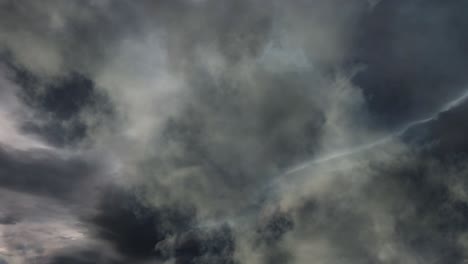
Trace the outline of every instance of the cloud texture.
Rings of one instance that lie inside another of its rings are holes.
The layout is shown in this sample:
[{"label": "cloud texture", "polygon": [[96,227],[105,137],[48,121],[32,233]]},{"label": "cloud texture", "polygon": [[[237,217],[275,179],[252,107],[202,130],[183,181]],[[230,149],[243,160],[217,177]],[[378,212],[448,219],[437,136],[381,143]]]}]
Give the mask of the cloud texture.
[{"label": "cloud texture", "polygon": [[464,1],[412,0],[318,0],[268,1],[260,0],[54,1],[0,1],[0,263],[82,264],[87,263],[235,264],[292,263],[302,264],[377,263],[464,263],[468,257],[468,219],[466,113],[468,54],[465,46],[468,5]]}]

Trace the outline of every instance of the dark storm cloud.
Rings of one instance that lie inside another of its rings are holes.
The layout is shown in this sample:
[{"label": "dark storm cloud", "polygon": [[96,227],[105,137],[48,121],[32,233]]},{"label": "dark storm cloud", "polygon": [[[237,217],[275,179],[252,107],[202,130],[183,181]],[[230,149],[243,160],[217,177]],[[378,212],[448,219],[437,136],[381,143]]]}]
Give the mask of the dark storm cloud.
[{"label": "dark storm cloud", "polygon": [[[414,209],[400,218],[397,224],[400,237],[405,244],[422,256],[433,259],[437,264],[449,261],[453,263],[462,263],[466,258],[465,249],[460,244],[460,236],[468,231],[468,204],[466,198],[454,195],[454,189],[466,190],[466,171],[465,167],[468,150],[464,136],[467,132],[467,128],[462,121],[466,118],[468,104],[465,102],[457,107],[441,113],[438,118],[426,124],[420,125],[408,133],[405,138],[413,148],[419,150],[416,155],[420,158],[414,162],[396,167],[396,171],[390,172],[391,177],[387,177],[382,183],[389,194],[396,188],[403,191],[403,196]],[[382,188],[379,183],[378,188]]]},{"label": "dark storm cloud", "polygon": [[[348,22],[352,24],[361,4],[349,4],[350,10],[335,15],[329,10],[334,6],[323,1],[308,5],[304,3],[268,3],[261,1],[202,1],[196,4],[192,3],[187,8],[171,10],[176,6],[165,5],[169,15],[183,10],[184,14],[176,23],[163,15],[161,19],[168,19],[169,23],[164,27],[170,68],[185,78],[187,89],[183,94],[185,100],[179,104],[177,112],[161,122],[161,135],[155,135],[155,148],[168,150],[145,157],[141,173],[155,193],[169,199],[181,200],[194,199],[198,205],[208,208],[207,203],[213,204],[215,211],[225,209],[224,202],[229,201],[235,204],[234,208],[245,206],[244,196],[252,196],[260,185],[266,184],[270,176],[289,166],[314,155],[320,149],[322,136],[326,129],[332,129],[335,121],[328,118],[328,111],[333,111],[321,96],[330,96],[324,87],[333,93],[340,93],[339,72],[331,70],[331,65],[340,59],[325,56],[313,69],[292,70],[288,67],[279,66],[280,72],[272,72],[261,60],[268,45],[281,47],[288,40],[274,40],[283,38],[283,23],[297,25],[304,23],[330,25],[330,36],[326,34],[319,40],[311,33],[304,36],[298,32],[293,32],[293,38],[297,38],[298,48],[313,53],[312,49],[317,45],[322,46],[335,45],[337,28]],[[359,111],[359,90],[345,83],[342,89],[350,93],[350,97],[342,96],[344,108],[349,106],[350,113]],[[301,13],[295,16],[288,13],[297,11],[302,5],[317,13],[324,11],[317,19],[309,19],[309,14]],[[287,21],[276,20],[277,13],[284,14]],[[182,189],[187,184],[197,187],[187,191]],[[330,113],[336,117],[341,118],[340,113]],[[339,37],[344,43],[349,40],[345,37]],[[181,188],[179,192],[173,192],[172,188]],[[321,54],[313,54],[315,59]],[[331,128],[324,128],[327,123]]]},{"label": "dark storm cloud", "polygon": [[73,72],[61,77],[45,83],[40,81],[40,79],[23,69],[14,68],[16,74],[14,80],[24,89],[18,93],[23,102],[33,110],[36,117],[22,125],[25,132],[39,135],[51,144],[61,146],[79,143],[87,137],[91,130],[100,124],[105,119],[110,123],[112,116],[112,107],[106,95],[102,92],[97,90],[92,80],[80,74]]},{"label": "dark storm cloud", "polygon": [[356,76],[355,81],[364,91],[370,108],[374,114],[377,122],[391,126],[400,125],[403,120],[407,121],[424,115],[457,95],[466,88],[467,79],[466,74],[468,67],[468,54],[464,43],[468,41],[468,36],[465,29],[468,24],[468,18],[464,15],[468,7],[466,1],[420,1],[416,0],[404,1],[382,0],[371,13],[361,19],[362,26],[355,45],[357,50],[356,58],[366,65],[366,69]]},{"label": "dark storm cloud", "polygon": [[278,210],[275,210],[267,214],[261,215],[256,228],[256,236],[254,246],[258,252],[261,252],[262,256],[262,263],[292,263],[293,257],[290,251],[286,248],[284,248],[282,243],[284,236],[294,228],[294,220],[292,215],[288,212],[282,212]]},{"label": "dark storm cloud", "polygon": [[[468,229],[468,201],[466,197],[466,147],[461,136],[466,133],[466,128],[459,123],[465,118],[467,102],[442,113],[436,119],[419,125],[403,134],[404,140],[409,141],[411,148],[399,153],[392,153],[389,159],[379,159],[379,151],[390,153],[384,149],[392,145],[381,145],[378,149],[370,150],[372,158],[341,170],[338,160],[334,164],[336,172],[329,173],[328,178],[345,177],[334,181],[332,189],[319,196],[314,196],[312,191],[307,192],[295,208],[289,210],[288,214],[294,222],[293,228],[286,233],[286,244],[275,240],[279,249],[273,252],[296,252],[289,255],[299,257],[300,253],[293,247],[301,247],[301,242],[292,242],[306,239],[320,249],[322,240],[327,242],[324,258],[335,264],[345,260],[349,263],[391,263],[403,261],[407,263],[463,263],[467,260],[465,236]],[[358,190],[352,190],[352,179],[364,175],[372,175],[362,185],[354,183]],[[311,169],[309,178],[321,172]],[[292,263],[301,262],[293,257],[288,259]],[[267,258],[276,255],[272,252]]]},{"label": "dark storm cloud", "polygon": [[[408,153],[413,157],[405,156],[385,164],[379,163],[373,164],[372,177],[358,192],[346,190],[346,186],[333,188],[337,190],[326,197],[314,198],[304,198],[297,210],[290,210],[294,220],[294,228],[286,234],[285,239],[269,249],[265,255],[267,259],[276,256],[276,252],[286,252],[288,263],[305,263],[312,255],[332,263],[391,263],[399,262],[412,263],[447,263],[462,263],[466,257],[466,248],[462,242],[467,231],[468,209],[467,199],[461,199],[455,196],[452,191],[453,185],[466,186],[466,170],[462,170],[458,175],[448,172],[444,164],[432,159],[421,156],[417,153]],[[361,173],[355,168],[352,173]]]},{"label": "dark storm cloud", "polygon": [[[0,150],[0,185],[3,197],[14,197],[10,190],[49,197],[64,204],[86,207],[82,211],[73,207],[64,220],[59,212],[40,219],[55,224],[23,235],[21,229],[33,224],[30,215],[20,209],[7,211],[0,218],[0,226],[9,236],[0,249],[24,255],[20,261],[38,260],[47,263],[230,263],[378,263],[462,263],[468,245],[466,184],[464,125],[466,103],[440,114],[438,118],[413,126],[382,144],[372,144],[384,131],[430,113],[459,94],[466,80],[465,17],[463,11],[467,6],[461,1],[376,1],[343,0],[287,1],[169,0],[129,2],[121,1],[59,1],[23,2],[0,0],[0,51],[12,74],[15,85],[5,82],[18,98],[18,106],[34,118],[12,116],[9,108],[2,117],[13,124],[3,140],[15,132],[25,141],[39,134],[47,149],[35,149],[26,144],[23,150],[13,150],[14,141]],[[302,161],[332,153],[351,153],[363,142],[373,146],[359,154],[297,171],[294,176],[281,173]],[[58,220],[64,234],[71,233],[77,244],[57,249],[49,235]],[[276,195],[264,195],[260,193],[282,176]],[[95,181],[103,184],[97,190],[87,183]],[[70,219],[77,220],[79,228],[69,225]],[[109,170],[100,172],[99,165]]]},{"label": "dark storm cloud", "polygon": [[[307,90],[303,86],[307,79],[301,80],[299,75],[278,77],[268,76],[266,80],[260,80],[256,85],[257,93],[236,86],[226,77],[221,86],[216,85],[216,81],[208,78],[194,88],[195,93],[192,100],[180,116],[169,119],[163,135],[168,144],[176,144],[183,148],[184,157],[179,161],[188,164],[200,164],[213,174],[219,175],[232,184],[243,184],[243,178],[254,180],[252,177],[260,178],[264,173],[262,168],[269,169],[281,168],[295,161],[310,157],[313,153],[325,119],[323,113],[316,107],[312,92]],[[212,138],[217,133],[221,138]],[[288,93],[283,93],[284,89],[288,89]],[[251,152],[243,153],[249,148]],[[170,157],[175,160],[180,157]]]},{"label": "dark storm cloud", "polygon": [[3,225],[12,225],[18,222],[19,220],[20,219],[16,216],[12,215],[1,215],[0,218],[0,224]]},{"label": "dark storm cloud", "polygon": [[223,226],[212,230],[192,230],[188,232],[176,235],[174,238],[161,242],[156,245],[156,250],[160,252],[165,258],[174,259],[177,264],[189,263],[198,264],[213,264],[217,263],[224,264],[234,264],[239,262],[234,258],[235,248],[235,238],[231,229],[227,226]]},{"label": "dark storm cloud", "polygon": [[11,55],[0,59],[8,74],[7,80],[17,87],[16,91],[12,88],[11,94],[17,100],[23,111],[30,113],[30,117],[17,121],[23,133],[31,135],[38,136],[49,144],[61,147],[80,143],[89,136],[91,132],[105,120],[110,124],[112,119],[112,106],[106,93],[98,89],[93,81],[84,75],[75,72],[63,73],[60,77],[52,78],[45,80],[27,69],[14,64]]},{"label": "dark storm cloud", "polygon": [[188,66],[196,62],[197,48],[208,46],[212,49],[217,50],[229,61],[236,62],[245,57],[254,57],[258,55],[268,40],[271,32],[274,13],[274,2],[245,0],[239,1],[215,1],[209,0],[198,3],[187,1],[159,1],[163,3],[154,4],[156,9],[160,8],[166,13],[160,12],[161,19],[156,20],[167,27],[169,54],[177,66],[188,62]]},{"label": "dark storm cloud", "polygon": [[457,107],[445,112],[440,113],[437,119],[427,124],[416,127],[407,133],[407,134],[404,138],[415,146],[425,148],[429,154],[445,159],[452,159],[458,156],[461,157],[465,157],[468,152],[468,147],[465,136],[468,131],[466,123],[462,121],[466,118],[468,107],[468,103],[466,102]]},{"label": "dark storm cloud", "polygon": [[30,1],[22,2],[3,0],[0,3],[1,8],[2,48],[13,53],[18,63],[37,73],[49,75],[60,75],[65,71],[86,70],[86,73],[93,72],[100,63],[112,53],[109,44],[116,41],[126,33],[136,32],[140,29],[135,26],[140,20],[136,12],[132,12],[133,6],[121,1],[113,1],[109,5],[105,2],[91,1],[72,1],[65,3],[53,0],[39,3]]},{"label": "dark storm cloud", "polygon": [[[105,241],[121,255],[118,259],[125,261],[160,260],[158,261],[173,260],[177,263],[234,263],[235,240],[231,230],[228,226],[224,226],[211,229],[196,229],[197,224],[196,213],[193,208],[187,208],[187,205],[175,205],[155,208],[146,203],[143,199],[138,197],[137,192],[109,186],[102,194],[97,213],[88,218],[89,227],[97,238]],[[79,263],[99,259],[97,252],[70,248],[67,252],[59,253],[54,259],[73,259]],[[110,252],[106,248],[102,252]]]},{"label": "dark storm cloud", "polygon": [[103,194],[100,206],[100,211],[91,221],[97,228],[97,235],[113,243],[119,251],[125,254],[139,258],[145,258],[157,256],[155,249],[155,244],[173,234],[183,232],[189,229],[193,223],[194,219],[194,214],[193,210],[187,209],[183,210],[176,207],[156,208],[144,204],[145,202],[141,200],[132,192],[111,188]]},{"label": "dark storm cloud", "polygon": [[[404,246],[412,251],[424,261],[431,261],[435,263],[462,263],[465,257],[464,250],[459,243],[460,236],[467,231],[468,207],[466,200],[459,200],[450,193],[450,184],[464,184],[463,173],[459,175],[452,175],[439,167],[444,165],[429,159],[421,158],[414,161],[389,168],[384,167],[379,169],[378,176],[369,184],[371,199],[381,199],[385,201],[385,206],[390,209],[396,217],[395,228],[396,237]],[[399,193],[397,198],[394,193]]]},{"label": "dark storm cloud", "polygon": [[44,262],[44,264],[92,264],[96,263],[109,264],[123,264],[128,262],[123,262],[115,259],[115,258],[108,256],[107,257],[103,249],[76,249],[70,248],[72,249],[66,249],[61,252],[56,253],[56,255],[49,259]]},{"label": "dark storm cloud", "polygon": [[64,120],[69,119],[77,115],[84,106],[92,100],[93,84],[90,80],[77,74],[72,74],[64,80],[60,80],[55,84],[51,84],[49,88],[46,88],[45,94],[40,94],[39,89],[30,86],[25,89],[24,97],[26,102],[34,107],[38,107],[41,110],[50,113],[54,119]]},{"label": "dark storm cloud", "polygon": [[292,218],[290,214],[284,212],[276,211],[266,216],[260,222],[257,228],[257,232],[259,237],[259,242],[262,243],[270,244],[278,242],[283,236],[287,232],[294,228],[294,223]]},{"label": "dark storm cloud", "polygon": [[[165,31],[172,54],[180,60],[185,60],[193,55],[194,47],[202,45],[215,45],[229,58],[235,60],[243,56],[256,54],[260,51],[270,27],[272,4],[266,1],[204,1],[174,0],[142,1],[132,4],[122,1],[73,1],[66,3],[52,0],[39,3],[29,2],[20,3],[8,0],[2,0],[1,5],[2,28],[4,32],[1,36],[3,50],[14,54],[16,62],[41,75],[60,75],[68,71],[80,71],[93,74],[117,53],[116,49],[123,40],[134,37],[138,38],[149,31],[148,27]],[[22,40],[35,41],[34,45],[22,42]]]},{"label": "dark storm cloud", "polygon": [[0,187],[30,193],[63,198],[67,197],[70,198],[74,193],[81,186],[97,172],[97,166],[89,161],[79,158],[64,158],[60,157],[55,153],[45,150],[41,150],[23,151],[0,147]]}]

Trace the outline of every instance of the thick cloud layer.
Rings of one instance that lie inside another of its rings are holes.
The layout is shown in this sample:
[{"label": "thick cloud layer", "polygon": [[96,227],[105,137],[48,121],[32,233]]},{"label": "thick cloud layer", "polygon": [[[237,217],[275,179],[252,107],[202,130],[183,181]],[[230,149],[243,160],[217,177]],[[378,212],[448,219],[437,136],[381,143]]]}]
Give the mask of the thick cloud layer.
[{"label": "thick cloud layer", "polygon": [[369,106],[376,115],[377,121],[385,124],[396,125],[403,120],[410,120],[425,114],[444,102],[457,95],[464,89],[466,84],[467,54],[464,44],[467,39],[465,28],[467,21],[464,15],[467,5],[464,1],[412,1],[382,1],[374,8],[372,13],[363,18],[363,25],[356,44],[357,59],[366,65],[367,70],[356,76],[356,82],[364,91],[369,102]]},{"label": "thick cloud layer", "polygon": [[0,208],[0,263],[139,263],[216,264],[309,263],[464,263],[468,257],[468,201],[466,173],[468,147],[465,137],[467,51],[464,46],[467,5],[462,1],[321,0],[303,1],[223,0],[93,1],[0,1]]}]

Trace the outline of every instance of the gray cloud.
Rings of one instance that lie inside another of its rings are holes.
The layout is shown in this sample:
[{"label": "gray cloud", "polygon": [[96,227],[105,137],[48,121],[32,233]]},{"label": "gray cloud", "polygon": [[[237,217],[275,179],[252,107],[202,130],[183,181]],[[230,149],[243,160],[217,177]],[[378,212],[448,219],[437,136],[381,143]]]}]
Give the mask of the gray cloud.
[{"label": "gray cloud", "polygon": [[460,93],[467,81],[465,73],[467,52],[462,43],[466,42],[466,34],[463,29],[467,22],[462,13],[467,7],[463,1],[454,1],[447,3],[436,1],[381,1],[370,14],[363,18],[361,30],[356,42],[356,59],[365,64],[368,68],[356,76],[355,82],[362,88],[377,122],[391,127],[397,125],[403,120],[410,120],[423,116],[428,112]]},{"label": "gray cloud", "polygon": [[120,1],[20,2],[0,0],[0,122],[0,198],[0,255],[10,263],[248,263],[463,263],[468,245],[466,181],[465,102],[394,134],[400,127],[431,114],[465,90],[465,66],[463,2],[362,0],[266,1],[168,0],[128,2]]},{"label": "gray cloud", "polygon": [[95,171],[92,164],[80,159],[70,159],[66,160],[46,151],[33,151],[29,152],[11,151],[2,148],[0,155],[0,162],[2,169],[0,175],[0,186],[4,188],[55,196],[67,196],[73,194],[70,192],[88,179]]}]

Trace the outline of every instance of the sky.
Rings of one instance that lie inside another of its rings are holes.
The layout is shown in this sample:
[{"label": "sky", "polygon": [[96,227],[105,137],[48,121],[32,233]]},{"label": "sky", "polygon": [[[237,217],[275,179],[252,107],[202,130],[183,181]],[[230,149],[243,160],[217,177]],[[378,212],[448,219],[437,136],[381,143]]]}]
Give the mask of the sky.
[{"label": "sky", "polygon": [[221,0],[42,0],[0,0],[0,264],[311,264],[433,264],[468,263],[468,125],[468,32],[468,2],[461,0]]}]

